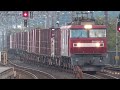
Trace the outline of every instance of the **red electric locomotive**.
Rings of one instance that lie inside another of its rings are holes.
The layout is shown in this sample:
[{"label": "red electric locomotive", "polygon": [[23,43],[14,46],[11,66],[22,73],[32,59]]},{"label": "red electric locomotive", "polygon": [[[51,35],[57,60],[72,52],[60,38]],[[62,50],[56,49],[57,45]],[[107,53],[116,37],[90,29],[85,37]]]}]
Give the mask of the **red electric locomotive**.
[{"label": "red electric locomotive", "polygon": [[106,26],[104,25],[98,25],[96,24],[94,19],[84,18],[77,18],[76,21],[78,23],[71,24],[73,25],[63,26],[61,28],[61,56],[67,56],[71,57],[71,62],[73,66],[76,65],[80,65],[82,67],[83,71],[96,71],[100,68],[98,67],[104,66],[106,62],[107,46],[106,30]]}]

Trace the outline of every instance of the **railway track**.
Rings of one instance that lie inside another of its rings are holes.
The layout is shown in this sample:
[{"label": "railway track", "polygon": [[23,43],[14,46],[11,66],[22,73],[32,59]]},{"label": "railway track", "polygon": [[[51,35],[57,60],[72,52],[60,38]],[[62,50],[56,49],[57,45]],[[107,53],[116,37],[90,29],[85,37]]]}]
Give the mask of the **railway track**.
[{"label": "railway track", "polygon": [[119,78],[114,76],[107,73],[99,72],[95,73],[99,76],[104,77],[101,79],[119,79]]},{"label": "railway track", "polygon": [[9,67],[7,66],[12,67],[14,67],[14,75],[14,79],[38,79],[37,76],[30,72],[22,69],[18,68],[15,67],[9,63],[10,64],[5,65],[1,63],[0,62],[0,66],[5,67]]},{"label": "railway track", "polygon": [[90,75],[92,74],[87,74],[89,78],[90,77],[92,79],[120,79],[120,68],[115,68],[110,65],[108,67],[108,64],[106,68],[105,66],[102,70],[101,68],[101,71],[95,73],[97,74],[92,75],[94,74]]},{"label": "railway track", "polygon": [[[84,79],[117,79],[119,78],[106,74],[101,72],[97,72],[95,75],[91,75],[91,74],[84,73],[84,75],[86,78]],[[29,72],[31,72],[31,69],[33,70],[32,73],[35,74],[38,79],[41,79],[41,76],[37,73],[39,72],[33,72],[36,71],[40,71],[35,69],[30,68],[29,69],[30,69]],[[55,72],[59,72],[60,71],[54,68],[52,68]],[[53,77],[52,75],[52,79],[56,79]],[[49,74],[47,72],[48,75],[46,76],[49,76]],[[17,66],[19,65],[13,64]],[[27,68],[28,69],[28,67],[24,67],[25,68]],[[70,73],[72,72],[68,72],[66,73]],[[12,63],[11,60],[10,62]],[[66,71],[61,71],[64,72]],[[19,67],[21,67],[20,65]],[[42,70],[41,72],[43,72]],[[50,69],[51,69],[51,68],[50,67]],[[28,71],[29,70],[27,70],[27,71]],[[45,74],[46,74],[46,73],[45,72]],[[50,76],[51,76],[51,75],[50,74]],[[45,78],[46,78],[46,77],[45,76]],[[22,67],[22,68],[23,68],[23,67]]]},{"label": "railway track", "polygon": [[[43,71],[37,70],[31,68],[20,66],[16,64],[12,63],[9,59],[9,65],[10,65],[14,66],[15,70],[20,71],[21,73],[21,71],[25,73],[29,76],[31,75],[32,78],[30,79],[56,79],[54,76],[48,73]],[[27,77],[27,76],[26,75],[26,77]]]},{"label": "railway track", "polygon": [[101,70],[101,71],[103,74],[107,74],[109,78],[110,77],[114,79],[120,79],[120,68],[116,68],[109,66],[111,67],[106,67]]},{"label": "railway track", "polygon": [[[43,71],[48,72],[43,74],[47,74],[45,76],[47,75],[49,78],[49,75],[51,79],[51,75],[51,74],[55,76],[52,76],[52,79],[55,79],[56,76],[56,79],[60,79],[58,78],[63,79],[76,79],[74,77],[72,78],[65,78],[69,76],[69,75],[73,75],[74,76],[72,71],[70,69],[69,71],[64,69],[59,69],[54,67],[42,66],[41,65],[39,66],[40,65],[37,66],[31,63],[32,64],[28,65],[28,64],[27,62],[26,65],[23,65],[26,66],[28,67],[26,67],[24,67],[24,68],[25,70],[27,68],[27,71],[29,67],[30,70],[30,73],[32,69],[32,73],[36,75],[37,77],[41,79],[41,76],[39,76],[38,72],[34,72],[34,71],[38,71],[43,72]],[[108,74],[106,73],[98,72],[94,75],[84,73],[83,75],[86,77],[83,79],[118,79],[118,78]],[[18,62],[22,63],[20,64],[22,65],[25,64],[25,62],[20,62],[22,61],[16,60],[9,60],[12,61],[15,63],[17,63],[14,65],[18,66],[17,65]],[[62,74],[67,75],[64,77],[65,76],[61,77],[58,77]],[[22,67],[23,69],[23,66],[21,66],[20,65],[18,65],[21,67]],[[36,66],[36,68],[32,68],[35,66]],[[55,74],[58,74],[59,72],[59,76]],[[41,71],[39,69],[40,67]],[[49,72],[50,74],[50,75],[48,74]],[[28,66],[31,66],[32,67],[30,67]],[[42,68],[44,69],[41,69]]]},{"label": "railway track", "polygon": [[[101,77],[97,75],[92,75],[84,73],[83,72],[84,78],[85,79],[101,79]],[[66,75],[66,71],[65,70],[61,71],[63,70],[59,70],[55,68],[51,68],[45,67],[46,69],[51,70],[51,72],[55,73],[56,72],[65,73]],[[72,74],[74,73],[68,71],[67,73]],[[59,77],[57,75],[56,77],[59,79]],[[64,79],[69,79],[67,78],[61,78]],[[15,61],[18,62],[18,60]],[[71,78],[74,79],[76,78]],[[34,66],[33,65],[33,67],[34,67]],[[59,73],[59,75],[60,75],[60,74]]]},{"label": "railway track", "polygon": [[49,77],[53,79],[75,79],[73,74],[71,73],[68,72],[70,71],[66,72],[63,70],[63,71],[55,68],[53,67],[49,68],[51,67],[45,67],[47,66],[41,67],[43,66],[37,66],[33,64],[25,63],[18,60],[10,60],[8,60],[13,62],[11,63],[15,63],[14,64],[19,66],[22,67],[29,69],[31,69],[37,71],[41,71],[39,72],[44,73]]},{"label": "railway track", "polygon": [[38,79],[38,77],[34,74],[28,71],[21,69],[17,68],[13,69],[17,72],[16,79]]},{"label": "railway track", "polygon": [[85,79],[100,79],[100,77],[98,77],[98,76],[85,73],[83,74],[86,75],[87,78]]},{"label": "railway track", "polygon": [[[111,78],[110,77],[109,75],[108,77],[106,73],[106,75],[102,73],[98,73],[98,71],[95,75],[87,74],[88,73],[84,73],[82,74],[86,77],[84,79],[118,79],[113,77]],[[50,72],[54,72],[51,74],[55,75],[57,71],[58,72],[61,73],[65,73],[66,75],[66,72],[65,70],[59,70],[53,67],[49,68],[45,66],[43,67],[52,71]],[[32,73],[34,74],[38,76],[36,77],[40,78],[42,77],[38,77],[40,76],[36,74],[39,74],[35,72]],[[69,74],[73,74],[73,72],[69,71],[67,73]],[[35,70],[36,72],[36,69],[30,68],[29,69]],[[60,77],[56,76],[56,80],[57,78],[60,79],[58,78]],[[19,60],[16,60],[16,62],[19,62]],[[28,67],[23,67],[26,68],[28,69]],[[64,79],[68,79],[66,78],[61,78]],[[54,77],[51,79],[55,79]],[[16,63],[15,65],[17,66]],[[76,78],[71,78],[74,79]],[[11,61],[10,60],[10,62],[11,62]],[[33,66],[34,66],[34,65],[33,64]],[[20,65],[20,67],[21,67],[21,66]],[[40,67],[41,69],[41,66]],[[39,67],[38,66],[38,68],[39,68]],[[38,71],[38,70],[37,69],[37,71]],[[48,72],[49,72],[49,71],[48,70]],[[60,74],[59,73],[59,75],[60,75]]]},{"label": "railway track", "polygon": [[93,75],[89,74],[84,73],[91,79],[118,79],[120,78],[107,74],[108,73],[97,72],[97,73]]}]

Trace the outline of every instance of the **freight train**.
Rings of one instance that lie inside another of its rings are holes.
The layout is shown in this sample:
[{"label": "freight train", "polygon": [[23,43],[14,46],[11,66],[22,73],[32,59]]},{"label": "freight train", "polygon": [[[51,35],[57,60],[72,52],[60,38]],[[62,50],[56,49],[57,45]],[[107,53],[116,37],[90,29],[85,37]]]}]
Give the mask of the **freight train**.
[{"label": "freight train", "polygon": [[106,28],[108,28],[104,25],[98,25],[95,23],[95,19],[80,17],[76,17],[70,25],[66,25],[61,27],[55,28],[44,29],[36,28],[32,30],[25,32],[13,33],[9,36],[8,37],[8,48],[10,53],[13,53],[20,56],[22,60],[39,64],[45,64],[51,66],[59,67],[69,69],[73,69],[75,65],[79,65],[82,69],[84,71],[97,71],[99,70],[98,67],[101,67],[105,65],[106,56],[107,52],[107,47]]}]

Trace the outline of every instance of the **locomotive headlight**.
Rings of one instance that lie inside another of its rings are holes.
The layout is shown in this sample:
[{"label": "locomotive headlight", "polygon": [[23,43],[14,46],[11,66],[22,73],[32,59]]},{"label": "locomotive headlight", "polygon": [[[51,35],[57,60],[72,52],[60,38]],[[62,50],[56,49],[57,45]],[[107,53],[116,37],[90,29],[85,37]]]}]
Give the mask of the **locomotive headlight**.
[{"label": "locomotive headlight", "polygon": [[92,29],[92,25],[84,25],[84,28],[87,29]]},{"label": "locomotive headlight", "polygon": [[77,47],[80,47],[82,45],[79,43],[77,43]]},{"label": "locomotive headlight", "polygon": [[96,43],[96,47],[100,47],[100,43]]},{"label": "locomotive headlight", "polygon": [[81,47],[81,43],[73,43],[73,47]]}]

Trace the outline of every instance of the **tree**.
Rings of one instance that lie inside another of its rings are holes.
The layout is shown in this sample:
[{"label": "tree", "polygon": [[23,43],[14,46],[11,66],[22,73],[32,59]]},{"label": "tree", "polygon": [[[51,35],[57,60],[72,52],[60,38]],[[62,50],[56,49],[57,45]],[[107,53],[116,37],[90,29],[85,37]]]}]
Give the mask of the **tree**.
[{"label": "tree", "polygon": [[[116,43],[116,21],[114,17],[113,19],[109,19],[108,22],[108,26],[107,30],[108,30],[107,36],[107,40],[108,50],[111,51],[115,51]],[[98,24],[104,24],[104,17],[97,17],[96,22]],[[120,37],[120,34],[118,34],[119,35]],[[120,48],[120,45],[119,46]]]},{"label": "tree", "polygon": [[111,19],[110,21],[109,19],[108,26],[108,30],[107,28],[108,32],[108,36],[107,34],[108,40],[108,50],[113,51],[115,51],[116,43],[116,24],[115,19]]}]

